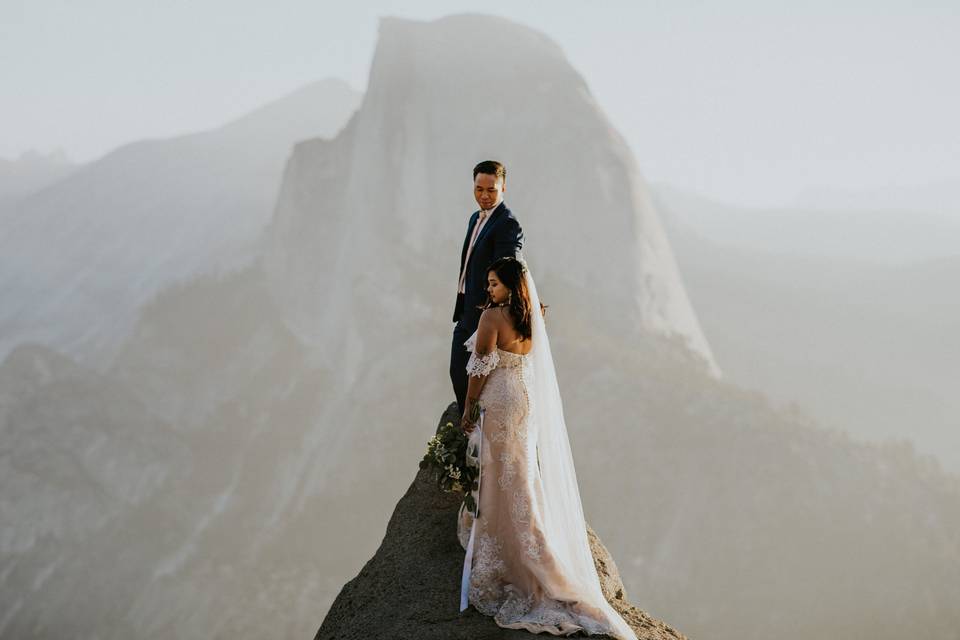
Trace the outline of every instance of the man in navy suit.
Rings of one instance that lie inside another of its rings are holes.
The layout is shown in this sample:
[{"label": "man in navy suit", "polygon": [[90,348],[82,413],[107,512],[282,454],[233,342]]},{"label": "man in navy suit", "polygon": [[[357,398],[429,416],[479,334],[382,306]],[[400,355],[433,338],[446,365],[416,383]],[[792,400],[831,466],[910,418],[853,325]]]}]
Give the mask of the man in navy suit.
[{"label": "man in navy suit", "polygon": [[483,161],[473,169],[474,183],[474,196],[481,209],[471,214],[461,254],[459,282],[453,321],[457,323],[454,328],[450,363],[450,374],[459,408],[462,414],[467,388],[466,365],[470,355],[463,343],[476,331],[482,311],[481,306],[487,301],[487,269],[496,259],[506,256],[521,258],[523,234],[520,224],[503,202],[506,172],[502,164],[495,161]]}]

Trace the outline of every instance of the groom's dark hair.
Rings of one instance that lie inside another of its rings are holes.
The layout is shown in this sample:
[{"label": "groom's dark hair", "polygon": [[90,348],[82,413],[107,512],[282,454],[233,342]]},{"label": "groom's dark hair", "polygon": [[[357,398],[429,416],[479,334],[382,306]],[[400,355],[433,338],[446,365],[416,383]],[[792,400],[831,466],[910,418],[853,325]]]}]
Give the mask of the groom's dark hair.
[{"label": "groom's dark hair", "polygon": [[503,164],[499,162],[491,160],[487,160],[479,163],[473,168],[473,178],[475,179],[477,175],[481,173],[494,176],[501,179],[505,182],[506,170]]}]

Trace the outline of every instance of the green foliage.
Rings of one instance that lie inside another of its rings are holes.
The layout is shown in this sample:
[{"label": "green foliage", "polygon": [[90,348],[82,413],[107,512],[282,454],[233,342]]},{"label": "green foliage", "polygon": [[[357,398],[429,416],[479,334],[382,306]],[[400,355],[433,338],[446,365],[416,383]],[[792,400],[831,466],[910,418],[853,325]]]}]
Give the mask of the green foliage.
[{"label": "green foliage", "polygon": [[469,511],[475,515],[477,507],[473,494],[478,489],[479,475],[479,463],[476,444],[470,444],[468,436],[451,421],[440,425],[435,436],[428,441],[426,453],[418,465],[422,469],[430,469],[439,489],[446,492],[464,492],[464,503]]}]

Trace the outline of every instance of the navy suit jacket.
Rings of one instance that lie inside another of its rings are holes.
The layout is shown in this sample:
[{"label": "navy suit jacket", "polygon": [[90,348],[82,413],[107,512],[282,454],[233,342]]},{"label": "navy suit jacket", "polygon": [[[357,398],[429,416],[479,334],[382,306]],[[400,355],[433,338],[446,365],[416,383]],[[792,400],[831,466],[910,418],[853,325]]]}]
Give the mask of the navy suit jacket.
[{"label": "navy suit jacket", "polygon": [[[457,322],[463,317],[470,320],[479,319],[480,311],[477,307],[484,304],[487,299],[486,289],[488,268],[496,259],[506,256],[520,258],[523,241],[523,232],[519,223],[505,203],[501,202],[494,210],[475,241],[467,268],[464,286],[465,294],[458,293],[452,321]],[[471,216],[462,248],[459,273],[463,271],[468,244],[479,217],[479,211],[475,211]]]}]

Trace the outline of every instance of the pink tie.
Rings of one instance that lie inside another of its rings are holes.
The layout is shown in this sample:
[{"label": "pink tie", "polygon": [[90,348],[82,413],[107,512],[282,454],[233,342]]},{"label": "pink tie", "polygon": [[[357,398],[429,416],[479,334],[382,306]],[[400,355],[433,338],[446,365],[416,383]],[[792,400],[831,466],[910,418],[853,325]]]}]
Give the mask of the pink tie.
[{"label": "pink tie", "polygon": [[465,275],[474,243],[478,235],[481,226],[488,214],[485,210],[480,210],[478,219],[473,231],[465,258],[462,272],[461,273],[458,285],[458,293],[465,293]]}]

